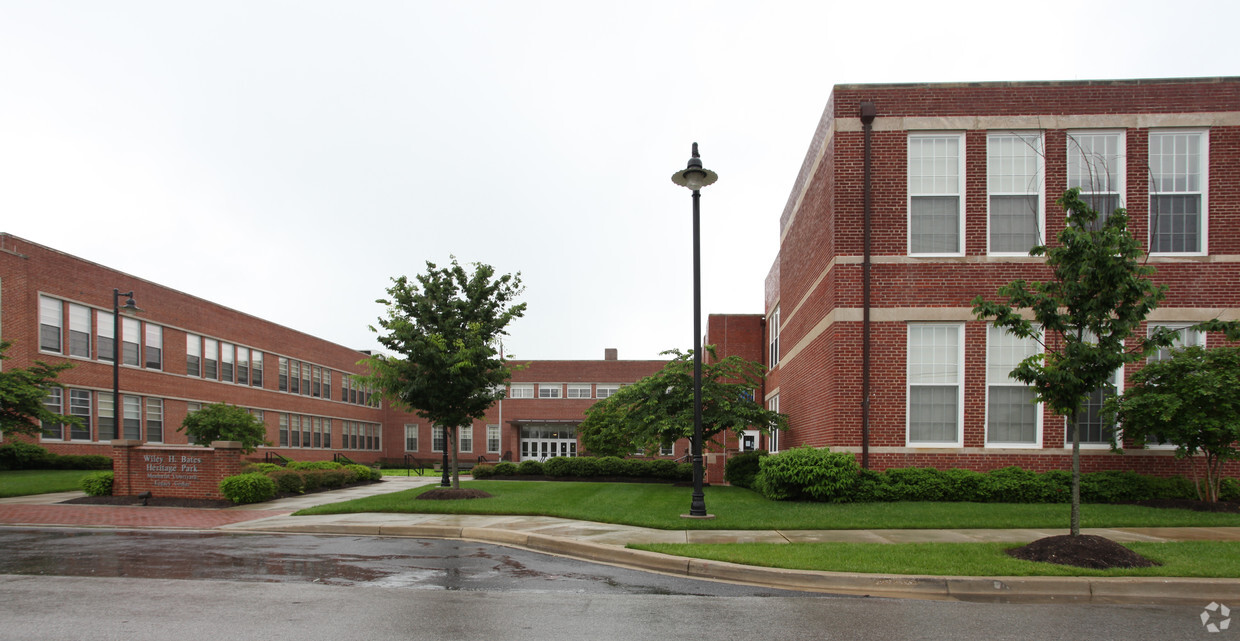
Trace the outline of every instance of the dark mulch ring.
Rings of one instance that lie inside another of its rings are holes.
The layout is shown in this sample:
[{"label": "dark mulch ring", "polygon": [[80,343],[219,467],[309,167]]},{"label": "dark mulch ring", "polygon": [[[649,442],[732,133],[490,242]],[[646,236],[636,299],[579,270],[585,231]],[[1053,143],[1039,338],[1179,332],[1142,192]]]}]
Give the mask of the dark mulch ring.
[{"label": "dark mulch ring", "polygon": [[1240,513],[1240,502],[1210,502],[1192,499],[1156,499],[1134,502],[1133,504],[1146,507],[1180,509],[1184,509],[1208,512],[1233,513]]},{"label": "dark mulch ring", "polygon": [[485,491],[465,488],[460,489],[446,488],[436,488],[431,490],[424,492],[415,498],[419,500],[449,500],[466,499],[489,498],[493,496]]},{"label": "dark mulch ring", "polygon": [[1006,552],[1011,556],[1018,559],[1095,569],[1150,567],[1160,565],[1109,539],[1093,535],[1060,535],[1040,539],[1022,547],[1011,549]]},{"label": "dark mulch ring", "polygon": [[[147,500],[147,505],[153,507],[209,508],[226,508],[234,505],[230,500],[195,499],[155,496]],[[109,505],[122,506],[143,506],[143,500],[133,496],[88,496],[67,500],[60,503],[71,504]]]}]

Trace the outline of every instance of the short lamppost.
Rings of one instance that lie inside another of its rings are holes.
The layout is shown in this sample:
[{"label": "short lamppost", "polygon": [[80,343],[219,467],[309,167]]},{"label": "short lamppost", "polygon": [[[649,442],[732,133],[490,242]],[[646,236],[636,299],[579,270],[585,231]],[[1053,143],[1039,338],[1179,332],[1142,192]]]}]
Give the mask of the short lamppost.
[{"label": "short lamppost", "polygon": [[687,518],[714,518],[706,512],[703,488],[703,474],[702,384],[701,308],[700,277],[700,189],[716,182],[718,175],[714,172],[703,168],[699,155],[697,142],[692,144],[692,155],[685,169],[672,175],[672,182],[692,190],[693,218],[693,227],[694,349],[694,388],[693,392],[694,430],[691,445],[691,458],[693,469],[693,491],[689,513],[681,516]]},{"label": "short lamppost", "polygon": [[[121,312],[130,313],[135,313],[143,311],[136,304],[133,297],[134,292],[121,293],[118,289],[114,289],[113,374],[113,439],[120,439],[122,434],[122,405],[119,393],[119,377],[121,354],[121,324],[120,320]],[[121,296],[127,297],[125,305],[121,308],[120,301]]]}]

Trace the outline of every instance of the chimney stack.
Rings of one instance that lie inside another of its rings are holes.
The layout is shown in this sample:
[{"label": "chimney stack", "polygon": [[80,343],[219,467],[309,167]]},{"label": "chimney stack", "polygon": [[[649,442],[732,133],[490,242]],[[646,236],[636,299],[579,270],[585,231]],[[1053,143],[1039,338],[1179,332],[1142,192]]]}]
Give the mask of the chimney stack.
[{"label": "chimney stack", "polygon": [[618,360],[618,352],[617,348],[605,348],[605,353],[604,360],[609,361],[614,361]]}]

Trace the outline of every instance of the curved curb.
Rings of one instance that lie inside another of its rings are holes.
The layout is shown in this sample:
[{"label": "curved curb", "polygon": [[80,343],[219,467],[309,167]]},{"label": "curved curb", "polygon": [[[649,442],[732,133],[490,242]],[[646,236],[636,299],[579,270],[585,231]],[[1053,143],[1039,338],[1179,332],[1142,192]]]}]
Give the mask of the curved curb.
[{"label": "curved curb", "polygon": [[1240,579],[1206,579],[1163,577],[986,577],[869,574],[771,568],[676,556],[568,538],[499,528],[413,525],[307,524],[273,524],[245,530],[290,533],[371,535],[468,540],[518,548],[645,571],[781,589],[888,598],[1012,603],[1085,602],[1116,604],[1176,604],[1197,605],[1208,602],[1240,602]]}]

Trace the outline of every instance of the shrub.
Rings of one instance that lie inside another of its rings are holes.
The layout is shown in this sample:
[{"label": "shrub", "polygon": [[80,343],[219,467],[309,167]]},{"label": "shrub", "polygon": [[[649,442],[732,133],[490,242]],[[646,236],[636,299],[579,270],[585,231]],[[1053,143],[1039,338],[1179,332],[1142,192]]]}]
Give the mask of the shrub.
[{"label": "shrub", "polygon": [[319,490],[323,485],[323,473],[327,470],[300,470],[297,472],[301,475],[305,492],[314,492]]},{"label": "shrub", "polygon": [[224,478],[220,481],[219,488],[222,494],[229,500],[236,504],[261,502],[272,499],[276,494],[276,486],[274,481],[266,475],[261,473],[249,473]]},{"label": "shrub", "polygon": [[481,463],[474,466],[471,470],[471,475],[475,480],[492,478],[495,474],[496,465]]},{"label": "shrub", "polygon": [[628,467],[625,460],[614,456],[606,456],[593,459],[599,476],[612,477],[618,477],[627,476]]},{"label": "shrub", "polygon": [[274,463],[258,462],[253,463],[249,463],[241,468],[246,472],[253,472],[270,473],[287,469]]},{"label": "shrub", "polygon": [[665,459],[650,460],[646,464],[646,476],[653,478],[669,480],[675,480],[678,476],[677,464],[674,461]]},{"label": "shrub", "polygon": [[507,461],[502,461],[494,464],[493,476],[514,476],[518,474],[518,468],[517,464]]},{"label": "shrub", "polygon": [[81,489],[89,496],[108,496],[112,494],[114,476],[113,472],[100,472],[83,477],[80,482]]},{"label": "shrub", "polygon": [[991,471],[981,476],[978,489],[978,501],[987,502],[1032,503],[1062,502],[1068,498],[1057,475],[1048,473],[1042,474],[1014,466],[1010,466]]},{"label": "shrub", "polygon": [[43,447],[22,441],[15,440],[0,446],[0,470],[45,469],[49,469],[53,455]]},{"label": "shrub", "polygon": [[760,458],[760,471],[755,481],[755,489],[768,498],[777,500],[845,501],[857,481],[860,467],[852,454],[804,446]]},{"label": "shrub", "polygon": [[302,494],[304,491],[304,485],[301,474],[298,471],[280,469],[266,474],[275,484],[278,493],[285,494]]},{"label": "shrub", "polygon": [[570,459],[571,463],[570,470],[572,470],[570,476],[587,478],[595,477],[600,475],[599,459],[594,457],[576,457]]},{"label": "shrub", "polygon": [[346,464],[343,468],[353,472],[356,481],[365,482],[381,480],[382,476],[381,472],[377,468],[359,464]]},{"label": "shrub", "polygon": [[737,454],[728,458],[725,465],[724,480],[731,485],[744,488],[751,488],[755,478],[760,468],[760,458],[770,454],[765,450],[756,450]]},{"label": "shrub", "polygon": [[544,474],[544,465],[540,462],[532,459],[530,460],[522,461],[517,467],[517,471],[518,475],[531,476],[539,476]]},{"label": "shrub", "polygon": [[315,471],[321,475],[322,481],[322,486],[328,488],[337,488],[342,487],[356,478],[355,472],[343,468]]},{"label": "shrub", "polygon": [[686,462],[677,464],[671,480],[678,481],[691,481],[693,477],[693,468],[692,464]]},{"label": "shrub", "polygon": [[1126,471],[1101,471],[1082,474],[1080,488],[1081,501],[1085,503],[1113,503],[1146,500],[1152,498],[1152,484],[1149,477]]},{"label": "shrub", "polygon": [[948,498],[949,486],[946,480],[936,468],[895,468],[886,470],[887,482],[892,491],[898,498],[895,500],[918,501],[932,501],[953,500]]},{"label": "shrub", "polygon": [[1223,478],[1221,481],[1219,499],[1221,501],[1236,501],[1240,500],[1240,481],[1234,478]]},{"label": "shrub", "polygon": [[330,470],[341,469],[343,466],[339,463],[332,461],[294,461],[287,464],[287,469],[296,470]]},{"label": "shrub", "polygon": [[553,477],[564,477],[573,475],[574,467],[572,460],[568,457],[552,457],[543,462],[543,472],[546,476]]},{"label": "shrub", "polygon": [[640,459],[622,459],[622,476],[639,478],[649,476],[647,473],[648,468],[647,461]]}]

